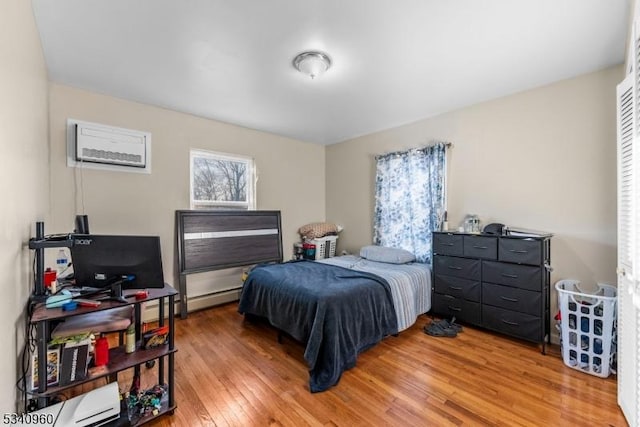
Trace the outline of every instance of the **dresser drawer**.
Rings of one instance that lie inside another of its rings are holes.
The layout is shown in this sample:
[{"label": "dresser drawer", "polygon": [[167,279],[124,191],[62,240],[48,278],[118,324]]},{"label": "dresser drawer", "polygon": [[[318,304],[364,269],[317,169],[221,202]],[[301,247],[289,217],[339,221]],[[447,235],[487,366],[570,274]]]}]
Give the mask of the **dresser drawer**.
[{"label": "dresser drawer", "polygon": [[437,254],[459,256],[463,256],[463,236],[459,235],[444,233],[432,233],[433,243],[433,252]]},{"label": "dresser drawer", "polygon": [[542,271],[541,267],[537,267],[488,261],[483,261],[482,268],[482,281],[496,284],[500,284],[538,292],[542,291]]},{"label": "dresser drawer", "polygon": [[481,282],[477,281],[464,279],[451,276],[441,275],[435,275],[434,287],[436,292],[453,296],[459,298],[477,302],[481,302]]},{"label": "dresser drawer", "polygon": [[464,256],[495,260],[497,259],[497,254],[498,240],[496,237],[478,236],[463,236],[463,252]]},{"label": "dresser drawer", "polygon": [[463,299],[454,297],[450,295],[444,295],[437,293],[433,293],[433,311],[448,318],[454,317],[455,316],[457,320],[477,325],[481,325],[481,307],[480,303],[468,301]]},{"label": "dresser drawer", "polygon": [[480,280],[481,265],[480,260],[436,255],[434,258],[434,273],[437,275],[447,275],[472,280]]},{"label": "dresser drawer", "polygon": [[499,243],[498,258],[501,261],[511,262],[523,264],[540,265],[542,261],[542,241],[539,240],[527,239],[501,238]]},{"label": "dresser drawer", "polygon": [[483,326],[489,329],[516,337],[538,342],[543,340],[542,331],[542,322],[540,317],[530,315],[487,305],[482,305],[482,312]]},{"label": "dresser drawer", "polygon": [[518,312],[525,313],[540,317],[542,308],[542,293],[504,286],[487,283],[482,283],[482,303]]}]

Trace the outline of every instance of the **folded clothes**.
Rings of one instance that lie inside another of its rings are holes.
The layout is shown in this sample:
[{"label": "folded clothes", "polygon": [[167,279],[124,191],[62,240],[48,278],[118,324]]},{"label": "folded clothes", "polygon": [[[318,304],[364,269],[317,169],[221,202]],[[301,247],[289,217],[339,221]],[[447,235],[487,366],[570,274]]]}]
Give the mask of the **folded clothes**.
[{"label": "folded clothes", "polygon": [[55,327],[51,334],[52,338],[57,338],[67,336],[71,336],[87,332],[94,333],[102,333],[119,331],[124,330],[130,325],[133,317],[133,306],[124,306],[115,309],[92,312],[69,317]]}]

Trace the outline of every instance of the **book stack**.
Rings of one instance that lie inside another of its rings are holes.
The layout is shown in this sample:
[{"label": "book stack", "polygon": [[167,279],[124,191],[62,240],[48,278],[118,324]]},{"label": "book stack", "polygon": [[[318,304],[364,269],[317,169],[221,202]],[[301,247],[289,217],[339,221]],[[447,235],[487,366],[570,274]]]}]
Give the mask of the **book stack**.
[{"label": "book stack", "polygon": [[59,385],[64,386],[77,381],[86,379],[88,366],[91,359],[90,355],[91,343],[91,334],[87,333],[68,337],[59,338],[54,340],[49,343],[50,346],[57,346],[61,349],[60,354]]}]

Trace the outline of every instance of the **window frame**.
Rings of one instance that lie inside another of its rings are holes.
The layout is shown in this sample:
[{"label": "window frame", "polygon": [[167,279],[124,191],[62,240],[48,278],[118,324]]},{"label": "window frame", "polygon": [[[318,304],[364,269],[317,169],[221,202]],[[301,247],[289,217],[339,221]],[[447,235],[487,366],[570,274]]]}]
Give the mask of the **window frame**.
[{"label": "window frame", "polygon": [[[252,157],[246,156],[200,149],[190,149],[190,209],[196,210],[201,209],[229,209],[256,210],[256,180],[257,175],[255,161]],[[248,173],[246,179],[247,188],[246,190],[247,200],[242,202],[236,201],[196,201],[194,198],[194,160],[197,158],[205,158],[222,161],[229,161],[242,163],[246,164]]]}]

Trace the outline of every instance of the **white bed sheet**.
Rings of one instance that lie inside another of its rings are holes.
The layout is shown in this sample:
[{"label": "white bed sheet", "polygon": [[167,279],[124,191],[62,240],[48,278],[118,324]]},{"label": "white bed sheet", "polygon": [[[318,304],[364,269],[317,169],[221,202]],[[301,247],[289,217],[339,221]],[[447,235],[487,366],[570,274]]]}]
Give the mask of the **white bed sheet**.
[{"label": "white bed sheet", "polygon": [[370,261],[353,255],[341,256],[316,261],[342,267],[371,273],[379,276],[386,280],[390,286],[398,323],[398,333],[415,324],[418,316],[429,311],[431,307],[431,270],[427,264],[420,263],[394,264]]}]

